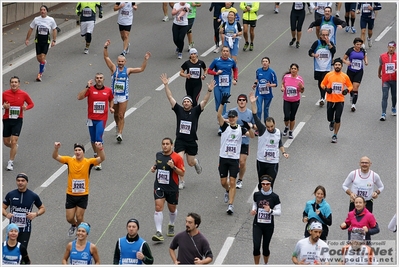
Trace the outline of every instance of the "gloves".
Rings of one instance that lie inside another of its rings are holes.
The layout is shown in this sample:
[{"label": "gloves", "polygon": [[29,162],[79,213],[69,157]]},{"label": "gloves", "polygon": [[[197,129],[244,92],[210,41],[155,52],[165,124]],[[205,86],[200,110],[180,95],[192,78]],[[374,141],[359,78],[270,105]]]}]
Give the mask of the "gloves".
[{"label": "gloves", "polygon": [[243,120],[242,119],[243,126],[241,127],[247,128],[245,129],[250,130],[251,128],[248,123],[249,122],[247,122]]},{"label": "gloves", "polygon": [[222,95],[221,104],[224,105],[228,103],[230,103],[230,101],[228,101],[228,100],[231,95],[228,93],[223,93]]},{"label": "gloves", "polygon": [[332,94],[332,88],[326,88],[326,92],[329,94]]},{"label": "gloves", "polygon": [[346,94],[350,91],[348,89],[344,89],[342,92],[342,95],[348,95]]}]

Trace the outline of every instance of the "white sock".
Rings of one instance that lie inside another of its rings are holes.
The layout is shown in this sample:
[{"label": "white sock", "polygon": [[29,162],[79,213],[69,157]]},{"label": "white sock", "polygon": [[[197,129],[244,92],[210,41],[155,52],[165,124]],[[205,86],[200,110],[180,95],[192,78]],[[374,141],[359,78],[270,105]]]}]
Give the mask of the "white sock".
[{"label": "white sock", "polygon": [[161,212],[156,212],[155,210],[154,215],[154,220],[156,228],[156,230],[162,233],[162,227],[163,217],[163,213]]},{"label": "white sock", "polygon": [[170,223],[171,225],[175,225],[174,224],[177,214],[177,208],[174,213],[170,212],[169,211]]}]

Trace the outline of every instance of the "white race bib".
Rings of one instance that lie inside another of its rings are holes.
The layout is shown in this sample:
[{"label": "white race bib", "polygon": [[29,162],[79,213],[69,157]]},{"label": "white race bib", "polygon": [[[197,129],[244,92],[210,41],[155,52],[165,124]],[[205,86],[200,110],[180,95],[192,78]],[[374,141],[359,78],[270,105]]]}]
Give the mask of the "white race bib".
[{"label": "white race bib", "polygon": [[72,193],[84,193],[85,191],[85,180],[83,179],[72,179]]},{"label": "white race bib", "polygon": [[27,218],[26,217],[26,213],[23,213],[13,212],[13,217],[11,219],[11,223],[15,223],[19,228],[24,228],[26,226],[26,222]]},{"label": "white race bib", "polygon": [[170,180],[170,172],[166,170],[157,169],[157,179],[159,184],[169,184]]},{"label": "white race bib", "polygon": [[94,101],[93,104],[93,113],[99,114],[103,114],[105,110],[105,105],[106,107],[105,101]]},{"label": "white race bib", "polygon": [[286,89],[286,93],[288,97],[296,97],[298,94],[297,88],[292,86],[287,86]]},{"label": "white race bib", "polygon": [[181,120],[180,124],[180,128],[179,132],[185,134],[190,134],[192,125],[192,122],[188,121]]},{"label": "white race bib", "polygon": [[18,119],[20,114],[20,111],[21,107],[17,106],[10,106],[9,111],[9,119]]},{"label": "white race bib", "polygon": [[189,73],[191,78],[197,79],[200,78],[200,68],[189,68]]},{"label": "white race bib", "polygon": [[229,80],[230,79],[229,75],[219,75],[219,86],[229,86],[230,83]]},{"label": "white race bib", "polygon": [[354,70],[360,70],[362,67],[362,60],[357,59],[353,59],[351,63],[351,68]]},{"label": "white race bib", "polygon": [[262,208],[258,208],[257,219],[258,223],[269,223],[270,225],[271,221],[271,214],[265,211],[266,210]]},{"label": "white race bib", "polygon": [[343,87],[342,83],[333,82],[332,85],[332,93],[335,94],[340,94],[342,93],[342,89]]},{"label": "white race bib", "polygon": [[391,74],[395,73],[395,64],[393,63],[386,63],[385,66],[385,73],[387,74]]}]

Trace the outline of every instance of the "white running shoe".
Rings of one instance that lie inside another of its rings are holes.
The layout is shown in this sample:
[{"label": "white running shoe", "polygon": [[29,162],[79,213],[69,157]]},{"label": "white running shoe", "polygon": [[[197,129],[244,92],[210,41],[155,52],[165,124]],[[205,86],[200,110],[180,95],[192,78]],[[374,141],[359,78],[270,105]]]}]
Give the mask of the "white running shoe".
[{"label": "white running shoe", "polygon": [[126,48],[126,53],[129,53],[130,51],[130,44],[129,42],[127,49]]},{"label": "white running shoe", "polygon": [[351,109],[352,112],[355,112],[356,111],[356,107],[355,104],[352,104]]},{"label": "white running shoe", "polygon": [[179,189],[181,190],[185,188],[185,181],[181,181],[179,184]]},{"label": "white running shoe", "polygon": [[194,166],[197,173],[197,174],[201,174],[202,170],[202,168],[200,164],[198,159],[196,159],[196,163],[195,166]]},{"label": "white running shoe", "polygon": [[224,202],[227,203],[228,203],[229,199],[229,192],[226,191],[224,195]]},{"label": "white running shoe", "polygon": [[370,48],[371,48],[373,43],[371,38],[367,38],[368,46]]},{"label": "white running shoe", "polygon": [[84,54],[89,54],[89,49],[88,48],[84,48]]},{"label": "white running shoe", "polygon": [[220,49],[218,45],[213,51],[213,53],[219,53]]},{"label": "white running shoe", "polygon": [[13,161],[9,160],[7,166],[7,171],[13,171]]},{"label": "white running shoe", "polygon": [[164,18],[162,20],[165,22],[169,21],[169,20],[168,16],[164,16]]},{"label": "white running shoe", "polygon": [[68,236],[70,237],[74,236],[74,235],[76,231],[76,226],[72,226],[72,224],[70,228],[68,231]]},{"label": "white running shoe", "polygon": [[228,205],[227,213],[228,215],[232,215],[234,212],[234,206],[231,204]]},{"label": "white running shoe", "polygon": [[116,140],[119,142],[117,143],[121,143],[123,139],[122,138],[122,134],[118,134],[116,138]]},{"label": "white running shoe", "polygon": [[94,166],[94,169],[97,170],[102,170],[102,168],[101,163],[99,164]]},{"label": "white running shoe", "polygon": [[236,183],[236,187],[237,189],[241,189],[243,185],[242,182],[242,180],[238,179]]}]

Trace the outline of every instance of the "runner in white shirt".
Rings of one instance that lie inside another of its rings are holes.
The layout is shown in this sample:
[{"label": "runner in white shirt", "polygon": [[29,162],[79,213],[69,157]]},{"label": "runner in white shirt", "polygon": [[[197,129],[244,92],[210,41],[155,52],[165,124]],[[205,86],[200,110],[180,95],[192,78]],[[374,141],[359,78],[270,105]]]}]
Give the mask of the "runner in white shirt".
[{"label": "runner in white shirt", "polygon": [[318,265],[322,264],[329,265],[329,258],[330,260],[329,252],[329,248],[326,242],[320,239],[322,231],[322,224],[319,222],[313,222],[310,226],[309,230],[310,236],[306,238],[299,240],[296,245],[294,251],[292,255],[292,260],[294,264],[305,264]]},{"label": "runner in white shirt", "polygon": [[[379,175],[370,169],[371,161],[368,157],[365,156],[360,159],[360,168],[350,172],[342,186],[343,190],[350,196],[350,200],[349,211],[351,211],[355,208],[354,204],[354,200],[357,196],[363,196],[366,202],[366,207],[372,214],[373,208],[373,200],[377,198],[379,194],[383,191],[384,187]],[[374,191],[374,187],[375,185],[378,189]]]},{"label": "runner in white shirt", "polygon": [[117,22],[119,27],[121,38],[123,42],[123,50],[121,54],[121,55],[126,56],[127,53],[129,53],[129,49],[130,45],[129,40],[129,36],[131,29],[131,28],[133,21],[133,10],[137,10],[137,6],[135,2],[117,2],[114,6],[114,11],[118,11],[118,18]]}]

